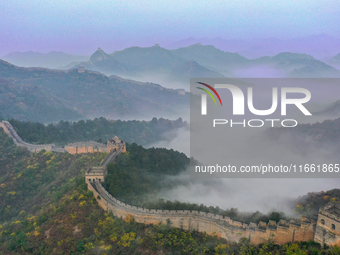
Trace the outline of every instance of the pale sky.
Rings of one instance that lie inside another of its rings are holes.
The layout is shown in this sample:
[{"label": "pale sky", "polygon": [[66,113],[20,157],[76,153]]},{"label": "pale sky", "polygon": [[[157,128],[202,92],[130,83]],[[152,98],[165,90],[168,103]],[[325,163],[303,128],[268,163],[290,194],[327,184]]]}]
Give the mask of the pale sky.
[{"label": "pale sky", "polygon": [[102,0],[29,0],[1,0],[0,5],[0,56],[15,51],[31,51],[48,52],[54,50],[77,54],[91,54],[100,46],[110,53],[131,46],[148,46],[158,43],[163,45],[190,37],[200,38],[205,37],[211,38],[218,37],[234,39],[241,39],[274,37],[285,39],[316,34],[340,35],[340,4],[338,0],[315,1],[315,0],[284,1],[272,0],[226,0],[222,1],[214,0],[173,0],[169,1],[151,0],[108,1]]}]

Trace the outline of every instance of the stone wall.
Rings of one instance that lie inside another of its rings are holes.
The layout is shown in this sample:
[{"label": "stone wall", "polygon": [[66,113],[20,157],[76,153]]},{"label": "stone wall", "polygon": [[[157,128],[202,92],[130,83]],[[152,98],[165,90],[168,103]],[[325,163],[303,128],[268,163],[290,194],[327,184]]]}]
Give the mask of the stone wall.
[{"label": "stone wall", "polygon": [[90,153],[95,152],[107,152],[107,149],[105,145],[94,141],[87,141],[89,142],[84,142],[72,143],[68,144],[65,146],[65,150],[69,152],[71,154]]},{"label": "stone wall", "polygon": [[278,223],[271,221],[268,224],[261,221],[258,225],[254,223],[246,224],[232,220],[228,217],[224,217],[220,215],[196,211],[182,210],[155,210],[135,207],[124,203],[118,200],[108,193],[103,187],[100,182],[95,181],[91,182],[86,178],[88,189],[93,191],[95,197],[98,203],[104,210],[112,212],[115,216],[124,218],[131,215],[137,222],[148,224],[156,224],[161,223],[166,224],[170,221],[172,227],[180,228],[188,230],[195,230],[212,235],[216,235],[230,241],[239,242],[242,237],[249,238],[251,243],[255,245],[271,240],[278,244],[284,244],[289,242],[314,240],[314,236],[315,224],[309,221],[305,218],[287,223],[283,220]]},{"label": "stone wall", "polygon": [[39,144],[41,145],[30,144],[23,141],[14,129],[12,125],[7,121],[1,121],[0,125],[8,135],[12,138],[14,143],[18,146],[25,147],[32,152],[38,152],[43,149],[49,151],[64,152],[68,152],[72,154],[99,152],[107,152],[107,148],[105,144],[100,143],[93,141],[82,142],[74,143],[70,143],[63,148],[54,144]]},{"label": "stone wall", "polygon": [[7,121],[3,121],[1,122],[0,123],[0,127],[2,127],[6,134],[10,136],[15,144],[18,146],[25,147],[30,151],[33,152],[40,152],[38,151],[45,149],[43,150],[51,151],[64,152],[64,150],[62,147],[58,147],[54,145],[56,144],[42,144],[40,145],[30,144],[23,141],[14,129],[12,125]]}]

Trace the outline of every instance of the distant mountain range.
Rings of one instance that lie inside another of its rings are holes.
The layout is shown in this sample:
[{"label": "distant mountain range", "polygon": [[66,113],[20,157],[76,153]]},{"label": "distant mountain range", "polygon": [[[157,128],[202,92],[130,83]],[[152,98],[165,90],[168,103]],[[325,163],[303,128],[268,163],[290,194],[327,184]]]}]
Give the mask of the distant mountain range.
[{"label": "distant mountain range", "polygon": [[74,66],[83,65],[87,69],[101,72],[107,75],[117,75],[138,80],[148,80],[154,82],[161,77],[161,84],[175,81],[182,82],[188,89],[189,82],[189,78],[196,77],[207,77],[211,78],[226,77],[297,77],[301,78],[328,77],[340,77],[340,71],[337,69],[317,59],[310,55],[304,54],[286,52],[280,53],[272,57],[268,56],[250,60],[236,53],[225,52],[210,45],[197,44],[173,50],[169,50],[162,48],[157,45],[145,48],[137,47],[133,47],[120,51],[109,54],[100,49],[93,53],[89,61],[80,63]]},{"label": "distant mountain range", "polygon": [[340,53],[338,54],[337,55],[333,57],[327,58],[322,59],[323,61],[329,65],[330,65],[335,68],[340,69]]},{"label": "distant mountain range", "polygon": [[[314,144],[319,150],[321,145],[326,145],[327,151],[328,149],[330,154],[335,144],[337,149],[335,154],[338,155],[339,144],[340,138],[340,118],[335,119],[328,119],[321,122],[317,122],[312,124],[308,123],[309,124],[300,124],[294,128],[289,130],[281,127],[279,128],[266,129],[267,135],[273,139],[282,140],[282,136],[289,134],[298,141],[301,142],[305,138],[310,138],[313,140],[319,142],[316,144]],[[300,144],[300,148],[306,149]],[[297,140],[301,138],[301,141]],[[285,139],[288,137],[286,135]]]},{"label": "distant mountain range", "polygon": [[186,60],[195,60],[200,64],[206,67],[226,75],[227,76],[233,75],[227,70],[230,70],[241,67],[248,64],[249,60],[242,56],[236,53],[225,52],[214,47],[215,46],[207,45],[194,44],[187,47],[176,49],[171,51],[176,55]]},{"label": "distant mountain range", "polygon": [[265,56],[273,56],[282,52],[305,53],[313,56],[318,59],[334,56],[340,52],[340,38],[335,37],[324,34],[315,35],[285,40],[275,38],[239,40],[234,39],[212,38],[189,38],[164,45],[165,48],[170,49],[177,49],[181,47],[186,47],[200,42],[203,45],[211,45],[223,51],[236,52],[248,58],[253,59]]},{"label": "distant mountain range", "polygon": [[141,77],[150,77],[150,81],[152,81],[152,77],[161,77],[167,81],[180,81],[189,83],[190,77],[224,77],[223,75],[207,68],[201,65],[194,60],[186,60],[175,54],[171,51],[167,50],[156,45],[156,46],[144,48],[138,47],[132,47],[121,51],[117,51],[111,54],[107,54],[100,48],[90,56],[89,61],[80,63],[75,66],[82,65],[87,69],[98,71],[107,75],[118,75],[128,78],[137,79]]},{"label": "distant mountain range", "polygon": [[336,77],[340,77],[340,71],[335,68],[330,66],[319,60],[317,60],[313,57],[309,55],[305,54],[301,54],[285,52],[286,53],[281,53],[272,57],[262,57],[251,61],[251,66],[263,66],[272,67],[278,70],[284,71],[284,77],[291,77],[304,78],[308,77],[312,78],[316,78],[329,77],[327,78]]},{"label": "distant mountain range", "polygon": [[75,69],[65,71],[40,68],[21,68],[0,60],[0,116],[3,118],[15,118],[19,120],[31,121],[50,122],[62,120],[75,120],[83,118],[105,117],[114,119],[123,118],[130,118],[139,119],[157,117],[176,117],[183,116],[183,111],[188,109],[189,105],[189,94],[183,91],[168,89],[156,84],[131,81],[115,76],[108,77],[102,74],[87,70],[83,73]]},{"label": "distant mountain range", "polygon": [[[278,78],[287,77],[310,78],[329,78],[340,77],[340,56],[339,51],[331,57],[320,60],[315,58],[311,55],[298,53],[286,52],[282,52],[273,56],[265,56],[253,59],[249,59],[237,53],[233,53],[221,50],[211,45],[203,45],[199,43],[188,46],[169,50],[156,45],[151,47],[132,47],[109,54],[105,52],[100,48],[91,55],[90,58],[76,62],[68,63],[60,69],[66,70],[83,66],[86,70],[90,70],[102,73],[108,76],[114,75],[129,79],[160,84],[165,87],[189,89],[190,78],[211,78],[230,77],[234,78],[241,77],[267,77]],[[305,48],[308,49],[322,41],[332,49],[337,39],[322,34],[322,36],[313,36],[306,38],[295,39],[290,43],[296,47],[306,42]],[[77,57],[58,52],[52,52],[48,54],[40,54],[46,59],[50,58],[50,65],[56,62],[57,56],[63,57],[66,64],[67,59],[73,60]],[[272,39],[263,40],[262,43],[275,44],[281,45],[278,49],[284,48],[282,45],[288,46],[288,41],[283,41]],[[222,43],[227,41],[220,39],[212,42],[222,47]],[[32,58],[30,66],[35,64]],[[232,40],[227,43],[237,43]],[[188,42],[193,42],[192,37]],[[17,53],[17,56],[24,56]],[[310,40],[309,45],[306,41]]]},{"label": "distant mountain range", "polygon": [[53,68],[57,69],[67,65],[73,62],[87,61],[90,58],[86,56],[77,56],[68,54],[61,52],[54,51],[45,54],[43,53],[30,51],[26,52],[14,52],[6,55],[2,57],[2,59],[11,63],[18,66],[25,67],[34,67]]}]

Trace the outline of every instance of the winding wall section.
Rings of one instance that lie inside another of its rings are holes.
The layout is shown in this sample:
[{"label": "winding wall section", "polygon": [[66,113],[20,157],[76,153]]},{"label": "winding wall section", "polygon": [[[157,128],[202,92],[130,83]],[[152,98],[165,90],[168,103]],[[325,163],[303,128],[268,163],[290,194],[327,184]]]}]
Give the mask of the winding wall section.
[{"label": "winding wall section", "polygon": [[27,143],[22,140],[13,127],[8,121],[1,121],[0,125],[8,135],[12,138],[14,143],[18,146],[25,147],[32,152],[38,152],[41,150],[60,152],[68,152],[72,154],[84,153],[95,152],[107,152],[107,145],[93,141],[80,142],[67,144],[65,147],[57,146],[54,144],[39,144],[39,145]]},{"label": "winding wall section", "polygon": [[44,149],[44,150],[51,151],[61,152],[65,152],[64,148],[55,146],[55,144],[43,144],[39,145],[31,144],[24,142],[21,138],[17,133],[11,124],[7,121],[3,121],[1,122],[0,123],[0,127],[2,127],[5,132],[6,133],[12,138],[14,143],[18,146],[26,147],[29,151],[33,152],[37,152]]},{"label": "winding wall section", "polygon": [[[219,215],[197,211],[181,210],[156,210],[137,207],[126,204],[118,200],[106,191],[100,181],[104,181],[107,174],[107,164],[115,160],[116,156],[122,152],[122,146],[117,149],[111,151],[98,167],[92,167],[87,170],[85,174],[85,182],[87,183],[88,189],[92,191],[98,203],[104,210],[112,212],[115,216],[124,218],[131,216],[138,222],[148,224],[157,224],[161,222],[165,224],[171,224],[171,226],[188,230],[195,230],[209,234],[213,234],[231,241],[239,242],[242,237],[249,238],[251,243],[256,245],[271,240],[278,244],[284,244],[289,242],[314,240],[315,226],[315,222],[303,217],[299,220],[291,220],[288,224],[284,219],[277,223],[274,221],[269,221],[269,223],[261,222],[258,224],[253,223],[247,224],[231,220],[230,218]],[[20,138],[10,123],[6,121],[1,121],[0,125],[4,130],[13,140],[16,145],[27,147],[30,151],[35,152],[43,149],[51,151],[66,152],[66,150],[53,144],[37,145],[26,143]]]},{"label": "winding wall section", "polygon": [[[194,230],[221,237],[230,241],[239,242],[241,238],[249,238],[251,243],[256,245],[271,240],[278,244],[284,244],[289,242],[314,240],[315,222],[311,222],[308,218],[302,216],[301,220],[291,220],[288,224],[284,219],[277,223],[274,221],[269,221],[269,223],[261,222],[258,224],[253,223],[247,224],[231,220],[230,218],[219,215],[197,211],[183,210],[157,210],[137,207],[126,204],[120,201],[107,192],[100,182],[104,181],[107,174],[106,166],[109,162],[114,160],[121,150],[117,151],[111,152],[103,162],[100,167],[102,168],[102,175],[98,176],[99,171],[98,167],[90,168],[86,173],[85,179],[88,189],[92,191],[98,203],[104,210],[112,212],[115,216],[124,218],[132,216],[136,222],[148,224],[156,224],[160,223],[169,224],[173,227],[189,230]],[[96,178],[93,177],[97,174]]]}]

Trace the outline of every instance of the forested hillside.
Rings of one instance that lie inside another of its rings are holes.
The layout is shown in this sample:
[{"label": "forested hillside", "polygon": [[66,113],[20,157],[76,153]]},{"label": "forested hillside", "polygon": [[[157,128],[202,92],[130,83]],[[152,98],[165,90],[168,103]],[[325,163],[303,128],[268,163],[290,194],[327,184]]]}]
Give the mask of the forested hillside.
[{"label": "forested hillside", "polygon": [[304,124],[300,124],[292,129],[281,128],[277,128],[267,129],[267,133],[270,138],[275,139],[285,134],[291,134],[293,137],[303,139],[307,137],[315,141],[320,145],[324,145],[331,144],[335,145],[339,144],[340,138],[340,118],[339,118],[332,120],[334,119],[325,120],[322,122]]},{"label": "forested hillside", "polygon": [[318,213],[319,209],[331,201],[333,201],[340,202],[340,189],[332,189],[334,190],[315,192],[311,192],[303,196],[298,198],[295,202],[295,209],[298,213],[306,215],[314,215]]},{"label": "forested hillside", "polygon": [[49,206],[49,202],[55,202],[62,198],[64,193],[74,188],[77,178],[82,178],[86,168],[91,165],[98,165],[105,155],[104,153],[98,153],[78,155],[72,155],[68,153],[56,153],[44,151],[33,154],[23,147],[18,147],[14,145],[12,139],[7,136],[1,128],[0,133],[0,214],[0,221],[9,220],[17,216],[23,211],[27,213],[38,213],[44,206]]},{"label": "forested hillside", "polygon": [[190,253],[194,251],[214,250],[217,246],[227,242],[214,237],[171,228],[163,225],[151,226],[136,223],[131,219],[122,220],[105,213],[97,204],[91,192],[87,190],[84,180],[84,171],[88,165],[97,165],[106,154],[98,153],[78,155],[71,155],[67,153],[55,153],[43,151],[33,154],[22,148],[16,147],[8,136],[0,129],[0,155],[1,159],[0,198],[0,254],[11,253],[56,254],[147,254],[163,249],[168,255],[173,251]]},{"label": "forested hillside", "polygon": [[160,116],[165,117],[174,116],[179,117],[184,115],[183,110],[188,109],[189,105],[189,92],[181,96],[177,90],[169,89],[163,87],[157,84],[139,82],[130,80],[126,80],[116,76],[108,77],[100,73],[89,71],[79,73],[77,69],[65,71],[40,68],[23,68],[12,65],[7,62],[0,60],[0,117],[7,119],[13,118],[24,121],[37,121],[46,123],[58,121],[76,120],[103,116],[116,119],[121,118],[151,118],[155,116]]}]

